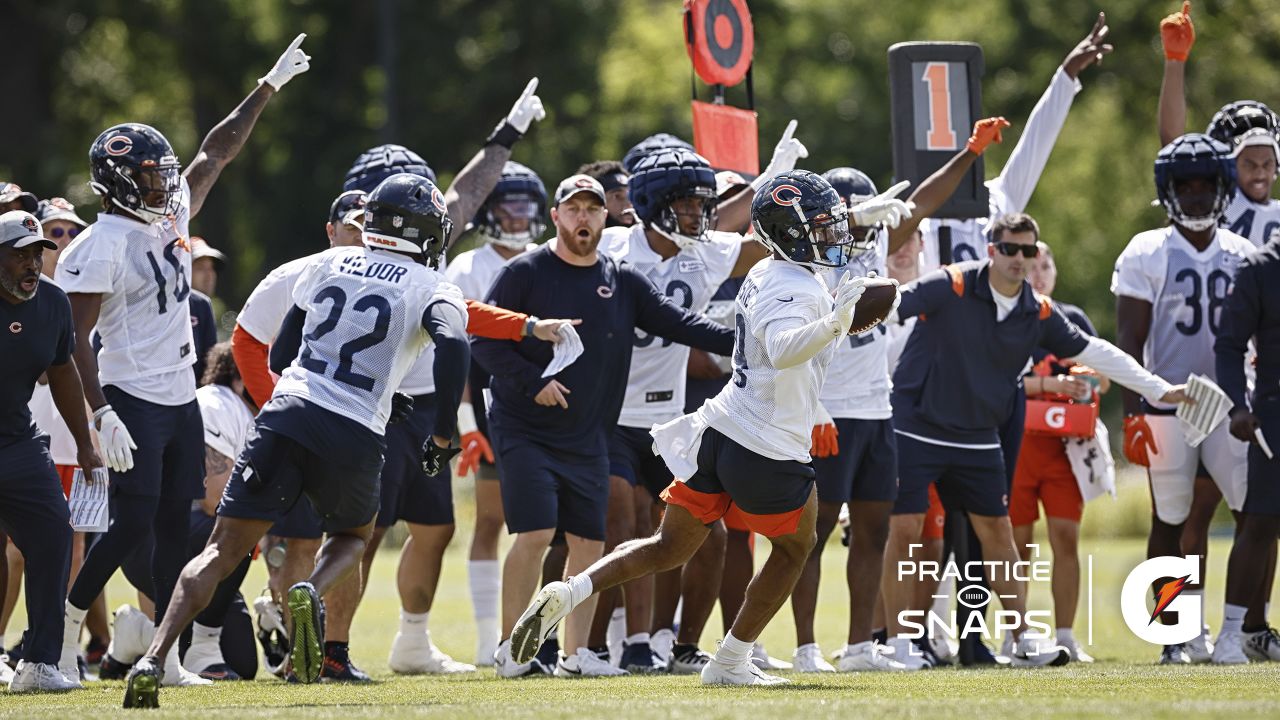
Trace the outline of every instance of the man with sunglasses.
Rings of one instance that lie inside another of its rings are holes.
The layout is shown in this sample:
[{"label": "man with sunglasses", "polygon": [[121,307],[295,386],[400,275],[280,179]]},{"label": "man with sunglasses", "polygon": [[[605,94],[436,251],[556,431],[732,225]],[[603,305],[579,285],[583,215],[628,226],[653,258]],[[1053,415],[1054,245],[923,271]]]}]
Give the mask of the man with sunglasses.
[{"label": "man with sunglasses", "polygon": [[[1066,648],[1042,645],[1026,631],[1026,587],[1011,570],[1019,559],[1008,514],[1008,488],[999,431],[1015,401],[1022,372],[1038,346],[1062,358],[1073,358],[1154,401],[1177,403],[1185,399],[1184,391],[1144,370],[1134,359],[1106,341],[1087,336],[1045,298],[1036,294],[1025,279],[1032,260],[1038,256],[1038,227],[1030,216],[1016,212],[995,219],[987,259],[950,265],[933,272],[906,286],[895,318],[919,317],[893,377],[893,421],[899,449],[899,485],[885,561],[889,569],[910,558],[910,544],[919,542],[928,506],[928,489],[934,483],[946,509],[965,512],[980,541],[984,560],[993,564],[987,578],[1005,608],[1019,618],[1012,664],[1022,668],[1066,664],[1071,658]],[[911,607],[913,582],[886,583],[885,605],[890,638],[903,636],[902,611]]]},{"label": "man with sunglasses", "polygon": [[[86,339],[95,325],[104,345],[96,357],[89,342],[78,343],[74,355],[111,477],[113,523],[89,552],[68,597],[61,671],[78,679],[77,644],[86,610],[121,564],[154,531],[156,549],[152,557],[157,623],[162,619],[185,559],[191,501],[204,496],[204,435],[192,367],[196,359],[189,306],[191,266],[188,223],[199,212],[221,172],[241,151],[264,107],[288,81],[309,69],[309,57],[299,48],[306,35],[301,33],[237,108],[209,132],[185,172],[166,138],[152,127],[137,123],[118,124],[102,132],[90,147],[91,187],[102,199],[103,213],[63,251],[55,279],[69,295],[78,335]],[[180,668],[175,649],[163,659],[165,685],[198,685],[210,682]]]}]

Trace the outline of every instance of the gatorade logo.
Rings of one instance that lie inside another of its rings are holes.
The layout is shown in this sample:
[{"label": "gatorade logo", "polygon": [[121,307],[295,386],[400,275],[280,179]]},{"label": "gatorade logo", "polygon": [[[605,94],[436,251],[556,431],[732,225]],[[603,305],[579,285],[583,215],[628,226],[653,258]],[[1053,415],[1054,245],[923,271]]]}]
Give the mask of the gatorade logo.
[{"label": "gatorade logo", "polygon": [[1060,429],[1064,427],[1066,423],[1066,408],[1061,406],[1052,406],[1046,410],[1044,418],[1046,425],[1051,428]]}]

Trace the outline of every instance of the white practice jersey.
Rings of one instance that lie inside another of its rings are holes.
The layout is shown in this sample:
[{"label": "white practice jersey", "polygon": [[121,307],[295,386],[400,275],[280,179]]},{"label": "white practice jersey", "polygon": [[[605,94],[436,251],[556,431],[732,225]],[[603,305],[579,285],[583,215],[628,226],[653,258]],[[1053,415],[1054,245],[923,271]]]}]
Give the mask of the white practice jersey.
[{"label": "white practice jersey", "polygon": [[[823,406],[833,418],[843,418],[877,420],[890,418],[892,414],[890,399],[891,390],[888,328],[882,323],[866,333],[851,335],[837,344],[835,357],[827,373],[820,395]],[[887,233],[881,233],[880,244],[874,249],[854,258],[842,268],[828,274],[824,278],[829,287],[836,287],[843,275],[864,276],[874,271],[878,276],[885,277],[888,246]]]},{"label": "white practice jersey", "polygon": [[297,280],[304,269],[323,253],[315,253],[288,262],[274,269],[258,283],[237,316],[237,324],[257,340],[266,345],[272,344],[286,315],[293,305],[293,290]]},{"label": "white practice jersey", "polygon": [[[735,233],[711,231],[705,241],[698,242],[665,260],[650,246],[642,224],[629,227],[611,228],[604,232],[599,248],[602,254],[631,265],[643,274],[674,303],[693,313],[704,313],[719,286],[729,278],[740,254],[743,237]],[[618,424],[625,427],[649,429],[655,424],[665,423],[684,414],[689,347],[647,333],[637,328],[632,339],[633,350],[625,397]]]},{"label": "white practice jersey", "polygon": [[[445,279],[459,287],[467,300],[483,301],[501,269],[521,254],[515,255],[508,259],[499,254],[492,243],[486,243],[480,247],[460,254],[451,260],[444,271]],[[530,244],[526,250],[536,249],[537,244]]]},{"label": "white practice jersey", "polygon": [[180,208],[175,218],[149,225],[120,215],[103,213],[61,253],[55,273],[56,283],[67,293],[101,294],[101,306],[96,329],[104,344],[97,357],[100,384],[113,385],[135,397],[158,404],[172,406],[186,404],[195,398],[195,378],[191,368],[195,361],[195,349],[188,301],[192,263],[188,231],[190,208],[189,190],[185,178],[182,183]]},{"label": "white practice jersey", "polygon": [[205,444],[213,450],[233,460],[237,459],[254,421],[254,414],[246,402],[227,386],[214,384],[200,387],[197,391],[196,398],[200,408],[204,429]]},{"label": "white practice jersey", "polygon": [[466,308],[459,288],[445,281],[440,274],[402,255],[359,247],[343,247],[322,252],[303,271],[294,288],[293,303],[306,312],[303,341],[299,355],[285,371],[275,389],[275,394],[301,397],[338,414],[358,422],[381,435],[389,418],[392,396],[431,339],[421,321],[427,308],[436,301],[450,301],[466,316]]},{"label": "white practice jersey", "polygon": [[1251,200],[1237,187],[1234,195],[1219,225],[1247,239],[1257,248],[1265,244],[1273,237],[1280,236],[1280,201],[1269,199],[1264,203],[1256,203]]},{"label": "white practice jersey", "polygon": [[33,421],[50,439],[50,453],[55,464],[77,466],[78,462],[76,444],[68,426],[54,403],[49,385],[37,383],[33,391],[29,406]]},{"label": "white practice jersey", "polygon": [[[1143,351],[1143,364],[1146,369],[1173,384],[1185,383],[1192,372],[1216,379],[1214,340],[1221,321],[1222,308],[1230,292],[1239,264],[1255,248],[1249,241],[1227,230],[1218,229],[1205,251],[1197,251],[1174,226],[1144,231],[1133,238],[1116,261],[1111,286],[1114,295],[1134,298],[1153,304],[1150,330]],[[1168,409],[1172,405],[1153,403],[1157,407]]]},{"label": "white practice jersey", "polygon": [[[951,263],[986,258],[986,227],[993,218],[1005,213],[1020,212],[1025,209],[1036,186],[1081,85],[1078,80],[1073,80],[1059,67],[1031,113],[1014,149],[998,177],[985,183],[989,194],[989,217],[965,220],[926,218],[919,226],[923,241],[924,266],[921,274],[937,269],[941,265],[939,228],[950,227]],[[1016,132],[1017,128],[1011,128],[1005,133]]]},{"label": "white practice jersey", "polygon": [[803,267],[780,260],[766,258],[749,272],[737,298],[735,319],[736,333],[731,381],[698,411],[710,425],[735,442],[756,453],[774,459],[809,462],[812,430],[820,390],[841,338],[828,345],[808,362],[782,370],[774,368],[767,352],[766,337],[772,323],[783,320],[805,324],[828,315],[835,305],[832,296],[823,279]]}]

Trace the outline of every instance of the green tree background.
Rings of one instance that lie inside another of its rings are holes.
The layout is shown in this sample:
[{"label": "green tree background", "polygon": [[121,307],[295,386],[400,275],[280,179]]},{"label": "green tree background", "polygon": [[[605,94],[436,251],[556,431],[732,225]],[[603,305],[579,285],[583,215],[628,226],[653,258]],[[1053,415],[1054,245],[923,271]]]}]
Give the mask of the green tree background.
[{"label": "green tree background", "polygon": [[[297,32],[305,32],[313,66],[270,103],[242,155],[226,170],[193,227],[231,258],[219,292],[234,307],[272,265],[324,247],[324,215],[351,160],[363,149],[379,142],[400,142],[422,153],[446,183],[474,152],[533,74],[549,115],[516,147],[515,156],[553,183],[587,160],[620,157],[627,147],[650,133],[666,130],[690,139],[690,66],[682,44],[680,3],[675,0],[367,0],[7,0],[0,29],[8,61],[6,103],[0,115],[0,174],[43,196],[66,195],[91,217],[96,203],[87,188],[86,148],[101,129],[123,120],[152,123],[168,135],[181,158],[191,158],[202,136],[248,92]],[[811,153],[804,166],[817,170],[850,163],[884,184],[892,177],[886,55],[888,45],[905,40],[958,40],[980,42],[985,53],[984,114],[1003,114],[1015,123],[1002,144],[987,151],[988,176],[998,172],[1053,70],[1105,9],[1116,52],[1082,75],[1083,86],[1030,206],[1060,258],[1059,298],[1084,306],[1106,336],[1114,334],[1113,300],[1108,289],[1111,263],[1132,234],[1164,222],[1152,206],[1151,162],[1159,145],[1154,118],[1163,62],[1157,22],[1180,3],[1118,0],[1103,5],[1015,0],[951,0],[889,4],[867,0],[749,0],[756,29],[755,86],[763,157],[792,117]],[[1221,0],[1198,3],[1193,12],[1198,35],[1188,74],[1189,129],[1200,129],[1224,102],[1251,97],[1273,104],[1280,81],[1280,15],[1268,0]]]}]

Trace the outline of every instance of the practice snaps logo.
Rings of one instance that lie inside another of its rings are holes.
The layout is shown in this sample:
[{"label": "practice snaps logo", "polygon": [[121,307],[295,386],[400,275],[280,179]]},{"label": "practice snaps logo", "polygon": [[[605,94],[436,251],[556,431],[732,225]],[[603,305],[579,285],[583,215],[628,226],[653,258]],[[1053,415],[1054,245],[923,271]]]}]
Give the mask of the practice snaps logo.
[{"label": "practice snaps logo", "polygon": [[[1122,615],[1130,630],[1143,641],[1158,645],[1170,645],[1188,642],[1201,634],[1203,629],[1203,606],[1201,597],[1183,594],[1187,585],[1199,583],[1199,556],[1192,555],[1184,557],[1162,556],[1146,560],[1130,572],[1122,587],[1121,600]],[[1177,612],[1176,624],[1164,624],[1158,621],[1163,612]],[[1161,579],[1155,591],[1155,605],[1148,612],[1146,601],[1149,592]]]}]

